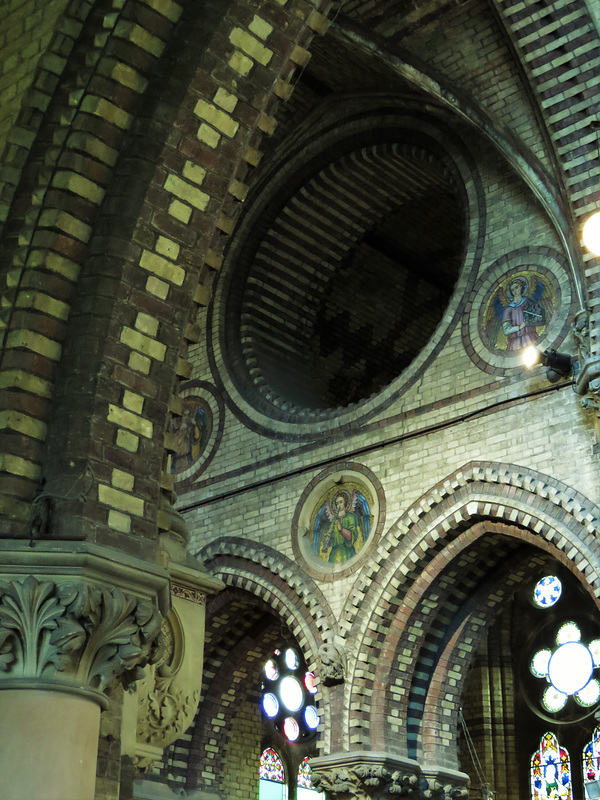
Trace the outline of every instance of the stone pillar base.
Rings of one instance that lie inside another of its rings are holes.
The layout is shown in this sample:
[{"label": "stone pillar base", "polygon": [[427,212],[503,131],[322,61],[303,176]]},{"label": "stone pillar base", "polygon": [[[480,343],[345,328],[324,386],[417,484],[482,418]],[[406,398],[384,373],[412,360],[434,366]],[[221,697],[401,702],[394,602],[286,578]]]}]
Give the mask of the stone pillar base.
[{"label": "stone pillar base", "polygon": [[0,794],[4,800],[88,800],[94,799],[98,735],[99,731],[100,708],[97,702],[73,694],[33,689],[7,689],[0,691]]}]

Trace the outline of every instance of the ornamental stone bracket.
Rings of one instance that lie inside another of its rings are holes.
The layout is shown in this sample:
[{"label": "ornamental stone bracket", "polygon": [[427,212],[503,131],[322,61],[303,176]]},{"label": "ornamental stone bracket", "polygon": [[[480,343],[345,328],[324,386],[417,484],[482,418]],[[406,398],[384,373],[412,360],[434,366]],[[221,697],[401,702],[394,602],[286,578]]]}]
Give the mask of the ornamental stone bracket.
[{"label": "ornamental stone bracket", "polygon": [[468,785],[469,779],[465,773],[440,767],[428,767],[423,768],[423,776],[427,785],[427,789],[423,792],[423,797],[432,800],[467,800],[469,793]]},{"label": "ornamental stone bracket", "polygon": [[157,565],[121,554],[100,546],[85,542],[37,542],[33,549],[26,542],[1,541],[0,549],[0,689],[42,689],[72,693],[88,697],[104,708],[107,702],[104,690],[119,677],[126,679],[155,658],[162,613],[169,611],[168,574]]},{"label": "ornamental stone bracket", "polygon": [[224,589],[223,582],[208,573],[198,560],[186,553],[186,540],[172,532],[160,535],[164,561],[170,574],[171,584],[171,610],[162,621],[159,651],[154,663],[146,668],[144,677],[131,686],[124,696],[122,731],[122,754],[130,756],[138,773],[147,772],[162,755],[163,749],[178,739],[192,723],[199,703],[202,677],[206,596]]},{"label": "ornamental stone bracket", "polygon": [[329,755],[311,759],[311,767],[313,775],[313,786],[320,791],[324,791],[331,800],[371,800],[377,798],[389,798],[394,796],[421,797],[422,780],[421,771],[417,762],[407,758],[381,753],[356,751]]},{"label": "ornamental stone bracket", "polygon": [[581,368],[577,375],[575,385],[576,391],[581,397],[581,405],[585,408],[590,409],[594,409],[596,417],[600,419],[600,357],[589,358],[582,362]]}]

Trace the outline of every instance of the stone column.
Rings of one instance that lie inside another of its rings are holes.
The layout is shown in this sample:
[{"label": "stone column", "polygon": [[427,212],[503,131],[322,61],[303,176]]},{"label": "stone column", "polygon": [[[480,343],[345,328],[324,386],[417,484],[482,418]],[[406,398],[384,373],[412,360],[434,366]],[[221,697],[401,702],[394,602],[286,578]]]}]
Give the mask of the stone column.
[{"label": "stone column", "polygon": [[169,611],[169,573],[157,566],[87,542],[36,542],[32,548],[28,542],[0,542],[0,767],[2,800],[93,800],[94,794],[100,711],[107,703],[104,690],[118,678],[134,679],[141,667],[153,658],[163,615]]}]

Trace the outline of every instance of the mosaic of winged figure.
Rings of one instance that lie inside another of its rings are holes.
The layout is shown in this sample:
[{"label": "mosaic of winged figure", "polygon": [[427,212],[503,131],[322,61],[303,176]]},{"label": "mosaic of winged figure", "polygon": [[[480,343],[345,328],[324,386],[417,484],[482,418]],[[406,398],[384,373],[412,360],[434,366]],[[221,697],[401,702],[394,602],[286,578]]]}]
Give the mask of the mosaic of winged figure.
[{"label": "mosaic of winged figure", "polygon": [[544,283],[536,277],[535,287],[531,293],[529,279],[521,274],[511,278],[504,288],[500,288],[487,309],[485,324],[485,332],[488,340],[494,347],[510,352],[516,352],[529,345],[536,343],[552,314],[552,306]]},{"label": "mosaic of winged figure", "polygon": [[356,555],[363,547],[370,533],[371,520],[369,504],[365,496],[356,489],[341,489],[334,492],[320,505],[314,518],[313,529],[313,549],[320,559],[331,564],[344,563]]}]

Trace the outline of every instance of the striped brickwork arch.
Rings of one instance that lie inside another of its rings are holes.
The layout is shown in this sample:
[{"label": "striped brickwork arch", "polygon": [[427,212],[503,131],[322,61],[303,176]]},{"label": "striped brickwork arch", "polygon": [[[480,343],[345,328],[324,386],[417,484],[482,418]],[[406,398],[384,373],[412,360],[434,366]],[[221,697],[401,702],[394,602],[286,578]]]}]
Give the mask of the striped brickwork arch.
[{"label": "striped brickwork arch", "polygon": [[[598,18],[592,19],[589,6],[584,0],[552,0],[548,2],[521,5],[501,0],[495,0],[495,6],[517,53],[538,102],[558,162],[562,168],[564,191],[579,228],[600,201],[600,183],[598,179],[598,135],[591,124],[599,119],[600,45],[597,28]],[[585,253],[588,293],[592,298],[597,293],[600,277],[600,259]],[[595,354],[598,346],[598,312],[595,305],[591,308],[591,329],[592,349]]]},{"label": "striped brickwork arch", "polygon": [[4,535],[27,536],[30,507],[45,479],[44,494],[53,498],[52,535],[61,538],[102,538],[139,555],[152,551],[157,526],[168,526],[168,515],[159,515],[158,483],[169,493],[172,477],[162,472],[166,412],[180,413],[181,401],[176,398],[177,380],[189,377],[191,366],[185,359],[186,344],[202,335],[188,320],[194,309],[208,302],[213,274],[220,264],[221,236],[231,233],[252,167],[260,161],[259,140],[275,126],[272,114],[279,98],[290,96],[293,70],[309,58],[306,48],[315,30],[324,31],[326,4],[268,3],[259,16],[254,3],[232,2],[210,11],[202,3],[131,0],[116,6],[101,0],[73,28],[57,90],[35,132],[27,161],[16,175],[0,248],[4,281],[4,344],[0,364],[3,411],[0,501]]},{"label": "striped brickwork arch", "polygon": [[[600,549],[597,538],[600,517],[595,506],[569,487],[543,475],[507,465],[471,463],[436,486],[411,507],[382,539],[378,557],[365,569],[346,605],[347,640],[355,642],[349,665],[343,725],[347,741],[369,748],[410,754],[414,758],[457,768],[456,718],[464,677],[485,628],[494,620],[503,598],[508,598],[532,566],[549,554],[573,571],[595,599],[600,587]],[[432,738],[425,735],[437,725],[438,734]]]},{"label": "striped brickwork arch", "polygon": [[[326,600],[316,585],[299,570],[294,563],[269,548],[259,547],[240,539],[221,539],[199,554],[210,571],[224,581],[227,588],[208,603],[202,694],[194,726],[176,745],[177,761],[182,765],[176,778],[190,789],[201,788],[207,789],[219,787],[233,719],[241,699],[253,698],[258,703],[259,674],[263,664],[282,639],[293,640],[302,651],[309,670],[318,672],[318,651],[321,644],[332,639],[335,631],[333,615]],[[322,713],[323,733],[317,746],[327,752],[331,728],[330,708],[327,688],[320,686],[315,700]]]}]

